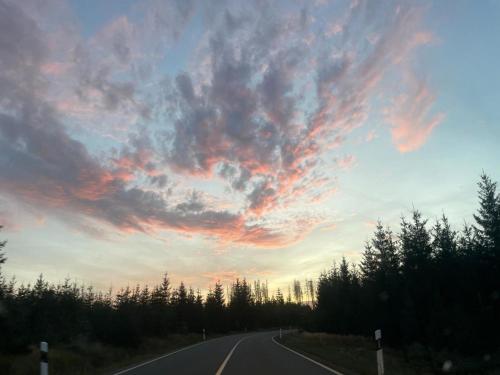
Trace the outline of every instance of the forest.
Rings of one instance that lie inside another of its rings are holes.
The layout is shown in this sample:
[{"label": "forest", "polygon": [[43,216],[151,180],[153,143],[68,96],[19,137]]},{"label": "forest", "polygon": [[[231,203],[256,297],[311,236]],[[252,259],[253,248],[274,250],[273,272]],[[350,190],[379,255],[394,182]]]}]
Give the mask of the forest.
[{"label": "forest", "polygon": [[218,281],[205,296],[183,284],[173,288],[167,273],[156,287],[140,286],[123,288],[116,293],[96,291],[91,287],[79,286],[69,280],[57,285],[49,283],[41,276],[31,285],[18,285],[1,274],[1,268],[6,259],[7,240],[0,243],[0,352],[22,352],[43,339],[52,343],[65,343],[82,338],[118,346],[134,347],[147,337],[165,337],[173,333],[201,332],[204,328],[208,335],[292,326],[308,330],[371,336],[375,329],[382,329],[385,344],[401,347],[417,343],[439,350],[448,350],[468,354],[487,353],[498,348],[500,330],[500,197],[496,190],[498,184],[483,174],[478,185],[479,208],[473,216],[473,224],[465,224],[460,231],[453,229],[445,215],[432,223],[415,210],[409,218],[401,217],[399,232],[394,232],[379,221],[373,236],[366,244],[359,264],[350,264],[343,258],[315,281],[309,279],[304,283],[294,280],[287,293],[279,291],[270,295],[267,282],[239,280],[225,287]]},{"label": "forest", "polygon": [[395,233],[379,221],[372,239],[366,243],[361,262],[357,265],[349,265],[345,259],[320,276],[317,289],[317,302],[315,309],[317,329],[343,334],[360,334],[370,336],[375,329],[382,329],[385,342],[396,347],[403,347],[416,343],[438,350],[448,350],[465,354],[483,354],[499,348],[500,330],[500,198],[496,190],[497,184],[483,173],[479,183],[479,209],[473,216],[474,224],[464,224],[462,231],[453,230],[446,215],[431,223],[418,211],[414,211],[410,218],[401,218],[399,233]]}]

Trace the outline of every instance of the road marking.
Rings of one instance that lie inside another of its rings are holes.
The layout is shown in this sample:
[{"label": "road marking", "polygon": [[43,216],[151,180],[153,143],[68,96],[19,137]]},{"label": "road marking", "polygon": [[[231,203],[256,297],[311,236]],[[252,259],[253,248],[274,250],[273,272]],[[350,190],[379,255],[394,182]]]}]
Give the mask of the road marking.
[{"label": "road marking", "polygon": [[279,346],[303,358],[323,368],[328,371],[337,375],[344,375],[344,374],[333,369],[325,365],[310,358],[279,343],[275,340],[275,337],[272,337],[272,341]]},{"label": "road marking", "polygon": [[205,342],[201,342],[188,346],[166,354],[148,361],[144,362],[133,367],[131,367],[113,374],[114,375],[119,375],[124,374],[130,371],[159,360],[164,358],[175,354],[192,348],[206,343],[208,341],[203,341]]},{"label": "road marking", "polygon": [[242,341],[249,337],[250,336],[246,336],[242,338],[233,346],[233,347],[217,371],[215,375],[221,375],[224,369],[232,355],[235,350]]}]

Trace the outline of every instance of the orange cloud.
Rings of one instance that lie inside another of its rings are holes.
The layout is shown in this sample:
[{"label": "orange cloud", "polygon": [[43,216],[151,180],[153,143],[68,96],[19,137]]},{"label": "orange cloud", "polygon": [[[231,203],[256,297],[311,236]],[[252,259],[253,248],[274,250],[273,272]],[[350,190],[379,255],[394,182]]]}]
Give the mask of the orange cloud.
[{"label": "orange cloud", "polygon": [[431,109],[435,101],[435,95],[428,86],[426,81],[412,76],[409,80],[408,91],[400,95],[394,99],[391,107],[385,110],[385,118],[391,127],[391,133],[393,142],[399,151],[403,153],[413,151],[419,148],[425,143],[436,126],[442,122],[445,116],[444,113],[431,114]]},{"label": "orange cloud", "polygon": [[339,158],[337,158],[335,159],[336,163],[340,169],[350,169],[356,164],[357,160],[355,156],[353,155],[346,155],[346,156]]}]

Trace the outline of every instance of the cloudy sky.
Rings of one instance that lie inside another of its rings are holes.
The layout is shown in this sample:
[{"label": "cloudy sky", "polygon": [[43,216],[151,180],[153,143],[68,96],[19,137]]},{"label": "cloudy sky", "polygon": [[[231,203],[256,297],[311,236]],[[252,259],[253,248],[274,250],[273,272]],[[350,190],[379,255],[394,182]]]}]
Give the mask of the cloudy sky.
[{"label": "cloudy sky", "polygon": [[22,282],[32,281],[40,272],[55,283],[67,277],[101,288],[157,281],[166,269],[175,283],[181,281],[204,290],[217,279],[227,282],[237,277],[265,280],[278,288],[295,279],[313,278],[343,255],[356,262],[378,218],[393,226],[414,206],[432,220],[446,212],[458,228],[476,208],[475,184],[482,170],[500,180],[500,111],[499,107],[500,1],[313,1],[67,0],[0,0],[0,224],[5,225],[0,237],[9,239],[6,273]]}]

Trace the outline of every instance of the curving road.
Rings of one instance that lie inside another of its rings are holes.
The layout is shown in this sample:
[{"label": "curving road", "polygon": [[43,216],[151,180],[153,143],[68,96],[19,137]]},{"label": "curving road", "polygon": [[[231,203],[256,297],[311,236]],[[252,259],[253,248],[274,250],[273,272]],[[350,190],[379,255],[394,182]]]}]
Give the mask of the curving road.
[{"label": "curving road", "polygon": [[173,352],[152,360],[129,368],[113,374],[114,375],[164,375],[168,374],[203,375],[207,374],[214,375],[281,374],[297,375],[302,374],[315,375],[342,374],[314,361],[279,344],[273,338],[278,335],[278,331],[266,332],[226,336],[210,340]]}]

